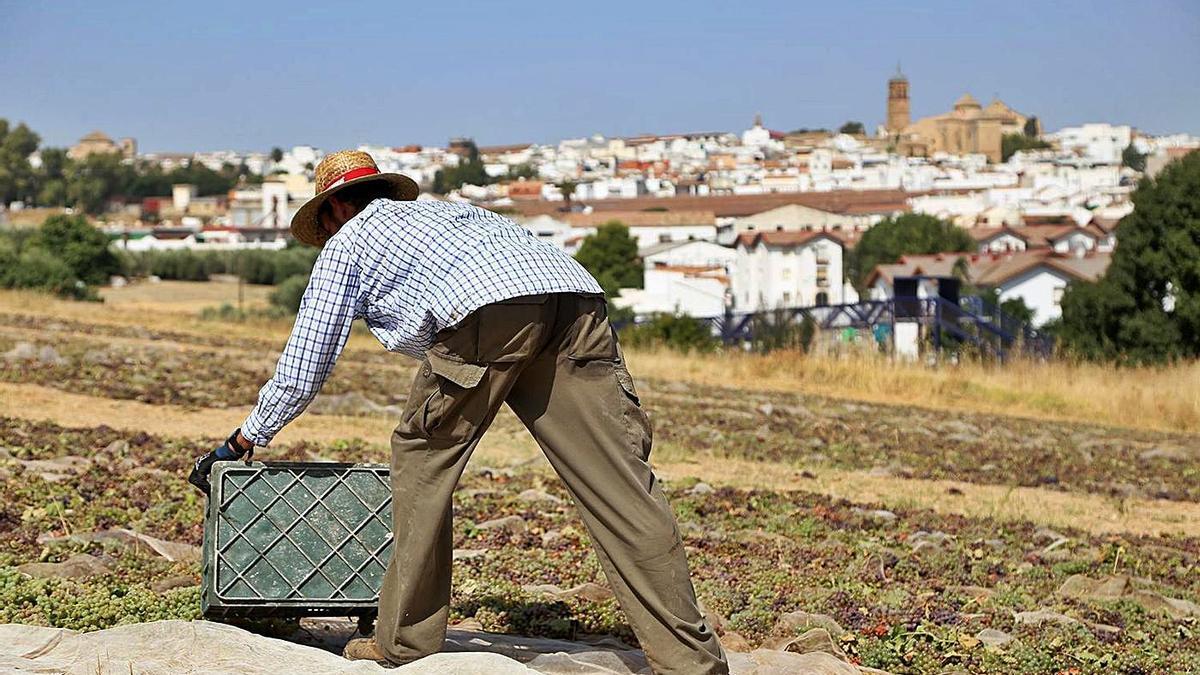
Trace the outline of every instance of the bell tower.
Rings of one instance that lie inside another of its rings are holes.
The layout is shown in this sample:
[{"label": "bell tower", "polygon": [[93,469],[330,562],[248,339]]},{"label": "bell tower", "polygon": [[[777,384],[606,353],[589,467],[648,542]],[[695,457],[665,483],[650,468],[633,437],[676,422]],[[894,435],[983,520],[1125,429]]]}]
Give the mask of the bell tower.
[{"label": "bell tower", "polygon": [[896,74],[888,80],[888,90],[886,128],[890,135],[894,136],[902,132],[911,123],[908,81],[901,71],[898,63]]}]

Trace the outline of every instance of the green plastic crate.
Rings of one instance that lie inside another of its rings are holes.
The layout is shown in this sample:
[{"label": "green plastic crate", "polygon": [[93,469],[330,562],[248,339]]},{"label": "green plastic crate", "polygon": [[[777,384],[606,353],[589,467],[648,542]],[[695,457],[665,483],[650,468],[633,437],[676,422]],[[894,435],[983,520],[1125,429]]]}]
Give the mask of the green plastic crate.
[{"label": "green plastic crate", "polygon": [[219,620],[321,615],[356,616],[368,621],[376,613],[379,591],[391,552],[391,495],[388,467],[381,465],[286,462],[222,462],[215,465],[211,479],[212,489],[205,518],[202,607],[205,617]]}]

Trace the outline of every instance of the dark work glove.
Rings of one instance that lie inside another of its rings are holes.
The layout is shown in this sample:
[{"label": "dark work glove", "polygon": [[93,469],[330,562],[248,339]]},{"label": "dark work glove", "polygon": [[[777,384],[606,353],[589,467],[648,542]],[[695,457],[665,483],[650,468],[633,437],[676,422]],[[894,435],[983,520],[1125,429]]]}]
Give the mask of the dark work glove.
[{"label": "dark work glove", "polygon": [[237,441],[241,429],[236,429],[224,443],[208,453],[197,459],[188,478],[189,482],[203,492],[206,496],[210,494],[211,488],[209,478],[213,466],[219,461],[234,461],[245,457],[248,464],[253,455],[254,447],[242,448]]}]

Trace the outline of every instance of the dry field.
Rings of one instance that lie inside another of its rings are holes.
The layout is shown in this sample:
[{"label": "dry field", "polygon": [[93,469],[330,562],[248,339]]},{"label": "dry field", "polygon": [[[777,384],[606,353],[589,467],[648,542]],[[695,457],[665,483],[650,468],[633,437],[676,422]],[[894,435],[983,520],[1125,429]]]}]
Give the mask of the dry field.
[{"label": "dry field", "polygon": [[[732,648],[783,644],[810,623],[825,625],[850,660],[894,672],[1178,672],[1200,670],[1200,577],[1200,364],[1130,371],[1080,364],[908,367],[870,359],[806,359],[795,354],[684,356],[668,352],[636,352],[629,358],[656,428],[655,461],[680,519],[699,593]],[[169,560],[96,532],[123,527],[176,543],[199,544],[202,502],[183,482],[185,466],[242,421],[290,328],[277,321],[230,323],[200,319],[201,309],[237,300],[236,284],[165,283],[106,290],[104,304],[71,303],[24,293],[0,293],[0,619],[90,629],[126,622],[198,615],[196,564]],[[565,588],[603,580],[581,525],[544,460],[514,417],[503,413],[481,446],[456,497],[455,621],[473,621],[490,630],[557,636],[581,632],[631,637],[614,602],[602,593],[562,594],[552,603],[536,585]],[[366,332],[356,333],[320,399],[259,458],[379,461],[415,364],[384,352]],[[78,574],[52,564],[79,554],[93,555]],[[520,527],[479,528],[480,523],[520,515]],[[261,305],[265,292],[248,286],[247,307]]]}]

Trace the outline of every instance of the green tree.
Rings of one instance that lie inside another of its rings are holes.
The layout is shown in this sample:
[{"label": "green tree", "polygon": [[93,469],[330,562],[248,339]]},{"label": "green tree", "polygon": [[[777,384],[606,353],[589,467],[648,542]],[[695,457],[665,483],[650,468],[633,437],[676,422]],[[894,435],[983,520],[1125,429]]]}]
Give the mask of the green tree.
[{"label": "green tree", "polygon": [[433,181],[433,191],[437,194],[446,194],[453,190],[460,189],[465,184],[482,186],[495,182],[487,173],[479,155],[478,149],[474,142],[469,142],[468,147],[468,155],[464,158],[460,158],[458,165],[436,171]]},{"label": "green tree", "polygon": [[1122,153],[1122,164],[1127,167],[1139,172],[1144,172],[1146,164],[1146,155],[1137,151],[1132,143],[1125,147]]},{"label": "green tree", "polygon": [[1082,357],[1139,363],[1157,363],[1200,356],[1200,153],[1192,153],[1168,165],[1155,179],[1143,178],[1132,196],[1135,209],[1117,225],[1116,235],[1119,242],[1105,276],[1095,282],[1075,282],[1068,287],[1062,302],[1062,321],[1057,331],[1065,347]]},{"label": "green tree", "polygon": [[577,185],[574,181],[567,179],[557,185],[557,186],[565,201],[569,203],[573,198]]},{"label": "green tree", "polygon": [[99,214],[104,211],[110,199],[124,193],[126,187],[133,182],[135,175],[134,168],[130,165],[124,164],[121,157],[114,153],[94,153],[82,160],[69,163],[66,171],[67,195],[69,204],[90,214]]},{"label": "green tree", "polygon": [[158,197],[171,195],[172,178],[165,174],[157,163],[142,162],[137,165],[129,183],[125,187],[125,194],[132,199],[141,200],[147,197]]},{"label": "green tree", "polygon": [[862,122],[854,121],[848,121],[839,128],[838,133],[842,134],[857,135],[861,135],[865,134],[865,128]]},{"label": "green tree", "polygon": [[83,216],[54,215],[47,219],[28,243],[28,247],[41,249],[50,253],[67,266],[75,277],[89,284],[97,285],[107,283],[110,276],[121,271],[120,261],[110,248],[108,236],[90,225]]},{"label": "green tree", "polygon": [[1035,313],[1033,309],[1028,307],[1021,296],[1015,296],[1001,301],[999,289],[993,288],[978,289],[970,287],[963,288],[964,294],[975,294],[980,296],[988,307],[997,307],[1008,316],[1027,324],[1031,323]]},{"label": "green tree", "polygon": [[864,233],[859,243],[846,257],[849,277],[861,292],[865,287],[866,279],[877,265],[897,262],[901,256],[912,254],[928,254],[946,252],[970,252],[975,248],[974,241],[966,231],[950,223],[925,214],[910,213],[883,220]]},{"label": "green tree", "polygon": [[7,120],[0,117],[0,206],[6,205],[13,201],[35,198],[37,191],[34,172],[28,157],[36,151],[40,142],[38,135],[22,122],[12,129]]},{"label": "green tree", "polygon": [[1001,158],[1002,162],[1007,162],[1017,151],[1030,150],[1046,149],[1051,147],[1049,143],[1038,138],[1029,136],[1025,133],[1014,133],[1012,134],[1006,134],[1002,136]]},{"label": "green tree", "polygon": [[599,282],[609,297],[615,296],[621,288],[641,288],[643,283],[643,270],[638,254],[637,240],[630,235],[628,227],[619,221],[613,220],[600,225],[595,234],[587,236],[582,243],[575,257]]},{"label": "green tree", "polygon": [[167,175],[170,185],[184,183],[197,185],[197,196],[207,196],[224,194],[237,184],[240,176],[239,168],[231,164],[226,163],[219,172],[211,169],[202,163],[193,161],[186,166],[178,168]]},{"label": "green tree", "polygon": [[281,148],[277,147],[273,147],[270,153],[270,158],[272,162],[277,163],[281,161],[283,157],[283,152]]},{"label": "green tree", "polygon": [[511,180],[526,179],[534,179],[538,177],[537,169],[531,164],[525,163],[514,166],[510,166],[507,177]]},{"label": "green tree", "polygon": [[43,148],[40,153],[41,161],[41,166],[36,174],[37,193],[35,201],[38,206],[45,206],[57,207],[66,206],[68,198],[67,173],[70,161],[65,150],[60,148]]},{"label": "green tree", "polygon": [[1039,131],[1040,127],[1038,119],[1036,116],[1031,116],[1027,118],[1023,128],[1024,136],[1031,138],[1037,138],[1040,136]]}]

